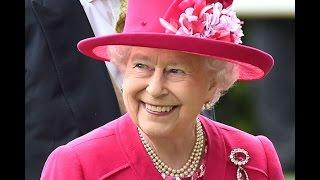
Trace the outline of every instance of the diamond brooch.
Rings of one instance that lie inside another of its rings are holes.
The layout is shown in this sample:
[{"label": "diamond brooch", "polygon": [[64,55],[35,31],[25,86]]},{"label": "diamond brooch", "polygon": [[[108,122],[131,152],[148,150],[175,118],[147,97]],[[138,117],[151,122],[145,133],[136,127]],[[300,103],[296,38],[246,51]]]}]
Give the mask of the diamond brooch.
[{"label": "diamond brooch", "polygon": [[237,171],[237,180],[249,180],[248,174],[242,166],[246,164],[249,160],[250,157],[247,151],[241,148],[235,148],[237,149],[233,149],[230,154],[229,157],[231,161],[234,165],[238,166]]}]

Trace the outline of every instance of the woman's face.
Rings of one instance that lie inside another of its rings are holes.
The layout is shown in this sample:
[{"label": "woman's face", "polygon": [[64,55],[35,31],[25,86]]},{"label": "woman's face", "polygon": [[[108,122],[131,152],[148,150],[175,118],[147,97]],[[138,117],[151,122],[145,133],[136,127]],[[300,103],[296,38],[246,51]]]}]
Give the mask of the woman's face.
[{"label": "woman's face", "polygon": [[169,50],[134,47],[129,57],[125,72],[123,90],[124,103],[128,112],[138,126],[147,134],[153,136],[160,136],[173,135],[186,129],[195,123],[196,116],[200,113],[201,107],[213,97],[214,90],[208,74],[208,70],[205,66],[206,62],[198,56],[193,55],[176,51],[169,51]]}]

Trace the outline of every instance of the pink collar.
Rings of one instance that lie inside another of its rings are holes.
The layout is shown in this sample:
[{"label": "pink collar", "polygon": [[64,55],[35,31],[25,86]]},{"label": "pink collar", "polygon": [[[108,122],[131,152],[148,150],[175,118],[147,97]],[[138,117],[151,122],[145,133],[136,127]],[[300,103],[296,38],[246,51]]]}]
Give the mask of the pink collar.
[{"label": "pink collar", "polygon": [[[129,115],[125,114],[124,116],[120,117],[117,126],[116,130],[116,134],[117,140],[131,167],[139,179],[143,179],[146,177],[151,177],[154,179],[162,179],[161,175],[156,169],[149,158],[142,145],[139,138],[136,126],[132,121]],[[199,118],[204,127],[207,135],[208,141],[208,149],[206,169],[206,173],[204,179],[212,179],[212,177],[225,177],[226,167],[227,161],[228,163],[228,158],[226,154],[226,150],[223,139],[215,126],[209,121],[211,121],[200,115],[199,114]]]}]

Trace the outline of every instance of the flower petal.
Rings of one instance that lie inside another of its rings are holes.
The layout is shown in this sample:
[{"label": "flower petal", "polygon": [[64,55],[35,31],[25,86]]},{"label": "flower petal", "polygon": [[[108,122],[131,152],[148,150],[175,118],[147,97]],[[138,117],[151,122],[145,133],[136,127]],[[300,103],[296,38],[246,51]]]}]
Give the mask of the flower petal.
[{"label": "flower petal", "polygon": [[174,27],[172,25],[162,18],[159,19],[161,25],[167,30],[172,31],[170,32],[176,33],[177,31],[178,30]]}]

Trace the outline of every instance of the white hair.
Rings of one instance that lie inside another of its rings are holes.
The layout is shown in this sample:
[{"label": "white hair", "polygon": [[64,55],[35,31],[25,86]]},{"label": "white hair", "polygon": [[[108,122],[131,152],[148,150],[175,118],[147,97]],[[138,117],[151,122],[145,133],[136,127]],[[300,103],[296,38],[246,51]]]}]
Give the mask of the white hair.
[{"label": "white hair", "polygon": [[222,96],[225,94],[227,90],[231,88],[237,80],[239,76],[239,72],[238,65],[233,63],[227,62],[228,61],[215,60],[211,58],[206,57],[205,59],[207,62],[207,67],[209,68],[210,76],[211,74],[213,78],[212,80],[216,89],[216,91],[211,101],[212,105],[214,105],[220,98]]},{"label": "white hair", "polygon": [[108,54],[110,58],[110,62],[114,63],[122,73],[124,73],[126,68],[127,62],[131,53],[132,47],[133,46],[115,45],[111,45],[113,46],[108,46],[107,51]]}]

